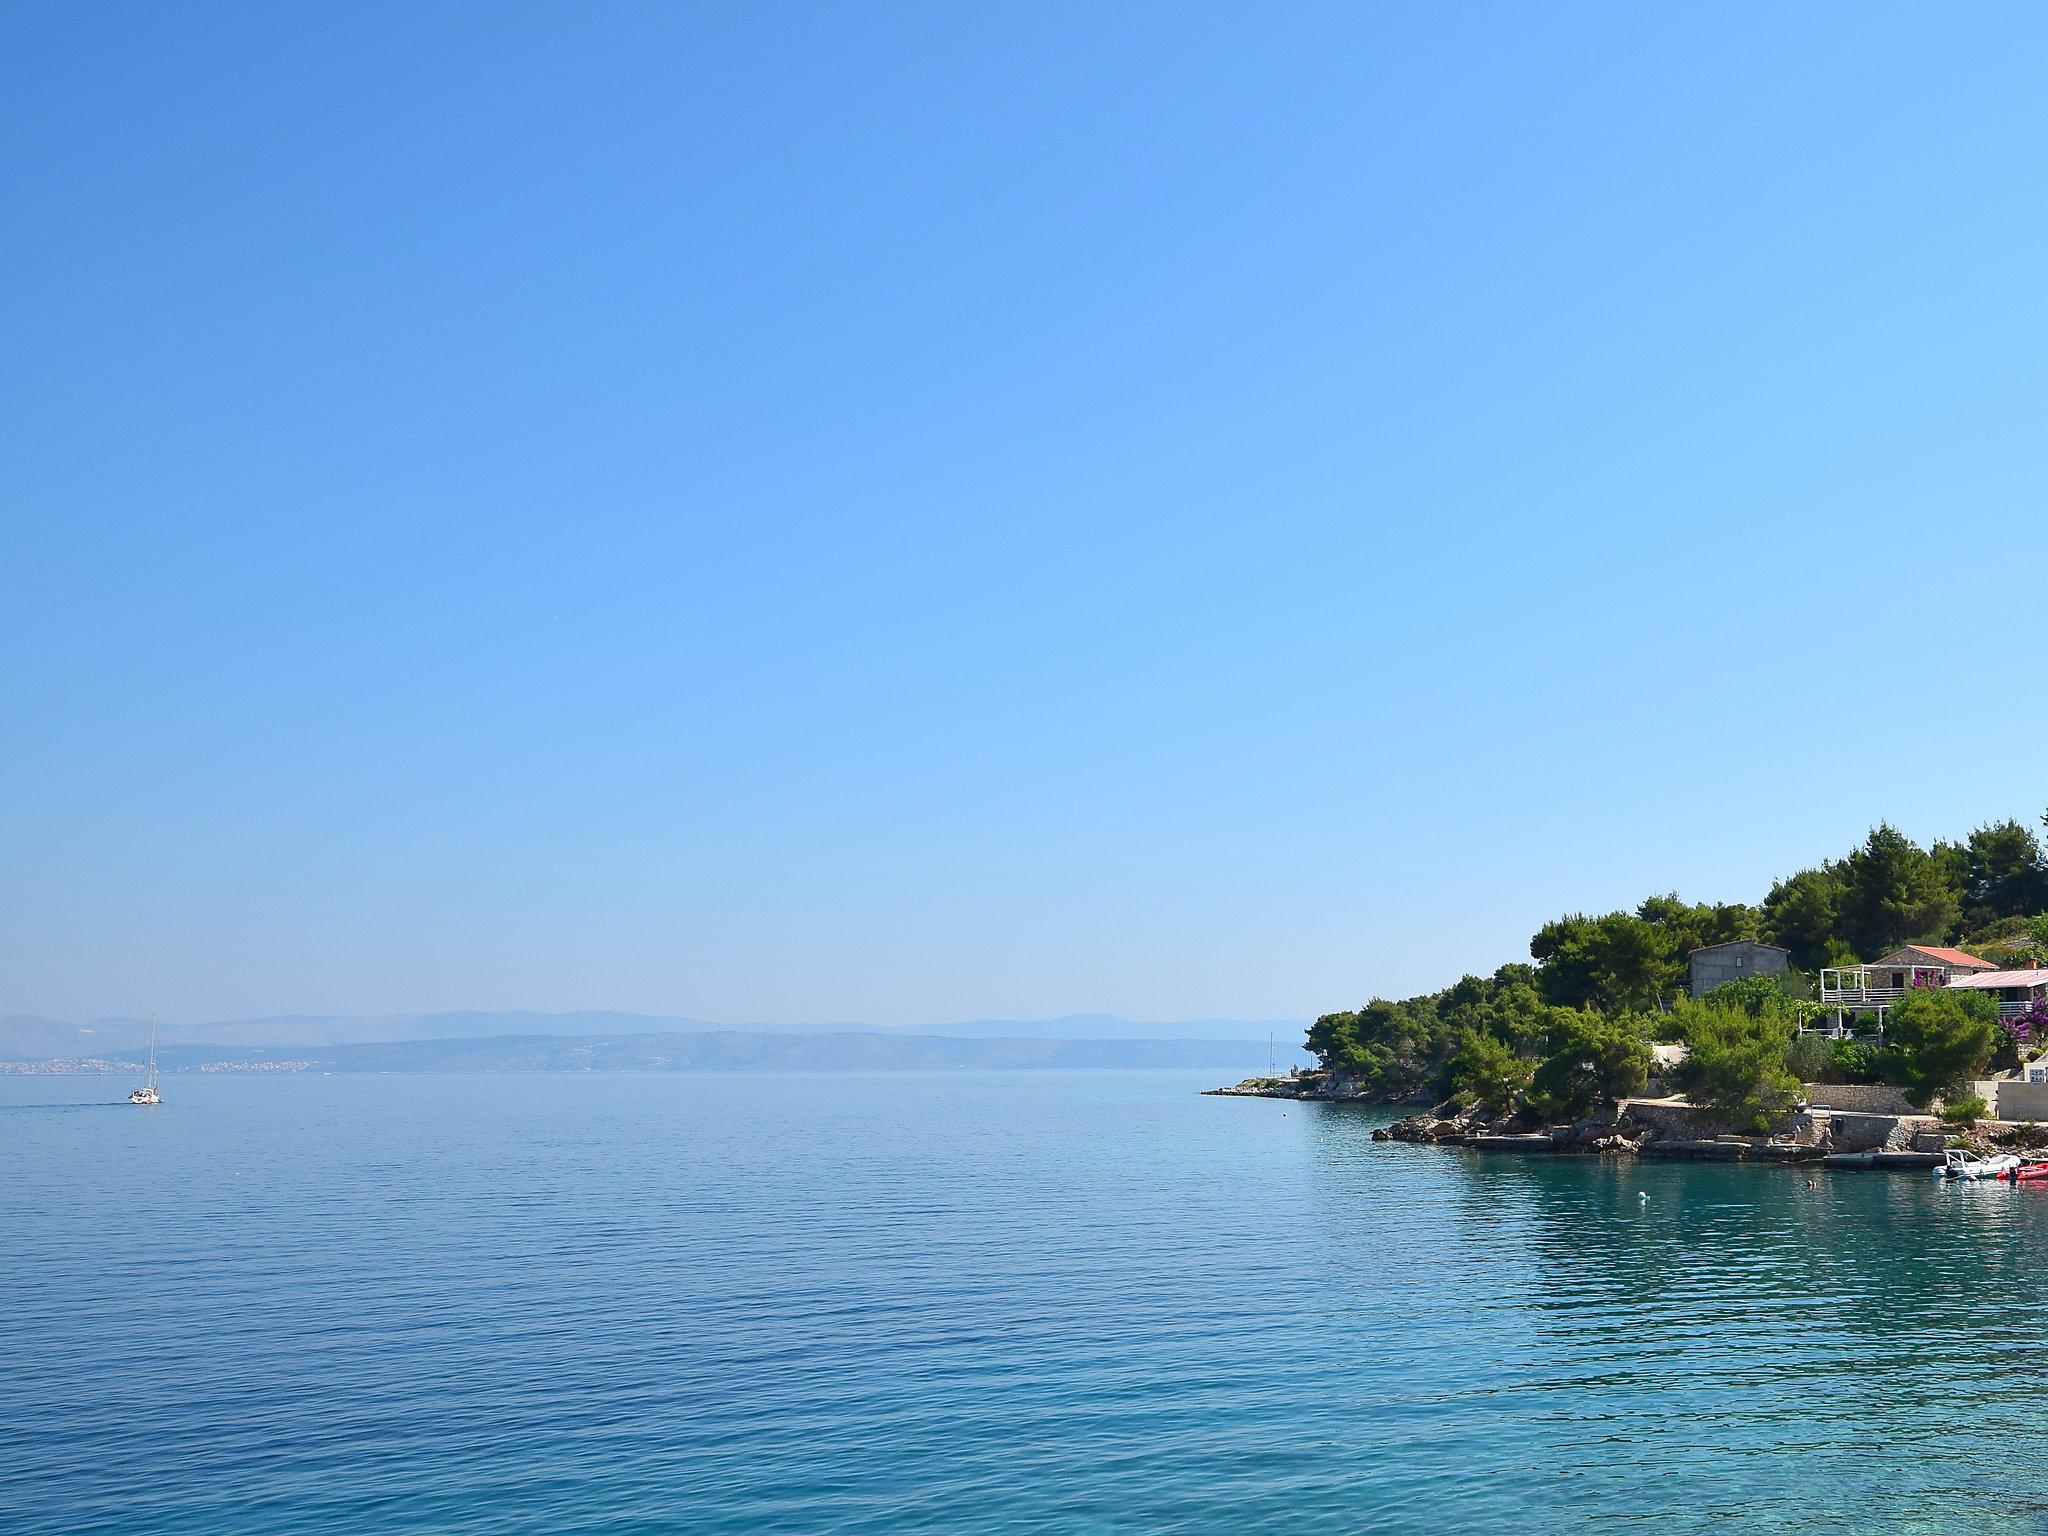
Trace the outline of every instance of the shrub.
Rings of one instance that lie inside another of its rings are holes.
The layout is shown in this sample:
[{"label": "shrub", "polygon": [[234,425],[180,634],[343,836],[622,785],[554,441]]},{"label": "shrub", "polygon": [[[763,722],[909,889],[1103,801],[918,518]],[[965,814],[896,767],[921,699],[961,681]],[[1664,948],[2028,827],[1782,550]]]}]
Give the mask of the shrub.
[{"label": "shrub", "polygon": [[1987,1113],[1989,1106],[1981,1096],[1969,1095],[1944,1102],[1939,1117],[1946,1123],[1968,1126],[1973,1124]]},{"label": "shrub", "polygon": [[1863,1040],[1839,1040],[1833,1042],[1829,1081],[1847,1084],[1870,1084],[1883,1081],[1887,1066],[1887,1054],[1882,1047]]},{"label": "shrub", "polygon": [[2048,1041],[2048,1002],[2036,1000],[2029,1003],[2024,1011],[2000,1019],[2001,1026],[2015,1047],[2025,1046],[2032,1042]]},{"label": "shrub", "polygon": [[1702,1001],[1721,1007],[1737,1008],[1753,1017],[1768,1017],[1782,1021],[1794,1028],[1815,1024],[1834,1011],[1828,1006],[1795,998],[1789,988],[1796,984],[1788,974],[1748,976],[1716,987]]},{"label": "shrub", "polygon": [[1785,1052],[1785,1068],[1801,1082],[1828,1081],[1834,1069],[1835,1053],[1835,1042],[1815,1033],[1793,1036]]},{"label": "shrub", "polygon": [[1795,1038],[1787,1053],[1787,1068],[1804,1082],[1834,1084],[1870,1084],[1885,1081],[1886,1054],[1882,1046],[1865,1040],[1848,1039],[1834,1040],[1818,1034],[1803,1034]]}]

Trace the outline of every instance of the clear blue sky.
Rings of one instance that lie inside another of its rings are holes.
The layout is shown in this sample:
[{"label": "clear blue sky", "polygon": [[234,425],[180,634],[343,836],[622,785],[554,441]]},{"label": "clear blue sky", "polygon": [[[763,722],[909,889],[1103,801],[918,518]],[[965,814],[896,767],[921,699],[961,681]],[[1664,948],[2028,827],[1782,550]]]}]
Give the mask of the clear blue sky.
[{"label": "clear blue sky", "polygon": [[2040,694],[2034,605],[2048,468],[2046,13],[2027,7],[1700,5],[78,5],[0,12],[6,272],[0,291],[0,1011],[197,1018],[285,1011],[618,1007],[721,1019],[914,1021],[982,1015],[1304,1016],[1515,959],[1541,919],[1674,887],[1694,899],[1747,899],[1889,817],[1923,840],[2048,805],[2039,710],[1984,710]]}]

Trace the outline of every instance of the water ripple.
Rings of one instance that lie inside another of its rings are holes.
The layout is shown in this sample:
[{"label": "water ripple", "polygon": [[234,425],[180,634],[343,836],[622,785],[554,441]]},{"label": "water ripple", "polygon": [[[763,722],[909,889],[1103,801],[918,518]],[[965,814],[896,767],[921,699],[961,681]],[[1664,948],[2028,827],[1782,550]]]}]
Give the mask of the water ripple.
[{"label": "water ripple", "polygon": [[1662,1532],[1847,1527],[2048,1531],[2048,1477],[2018,1451],[2031,1424],[2048,1191],[1944,1188],[1929,1179],[1740,1169],[1488,1156],[1370,1142],[1372,1114],[1197,1097],[1182,1073],[1009,1073],[978,1076],[177,1079],[161,1110],[84,1114],[79,1080],[0,1079],[0,1206],[0,1529],[12,1532],[1020,1532],[1511,1531],[1589,1523]]}]

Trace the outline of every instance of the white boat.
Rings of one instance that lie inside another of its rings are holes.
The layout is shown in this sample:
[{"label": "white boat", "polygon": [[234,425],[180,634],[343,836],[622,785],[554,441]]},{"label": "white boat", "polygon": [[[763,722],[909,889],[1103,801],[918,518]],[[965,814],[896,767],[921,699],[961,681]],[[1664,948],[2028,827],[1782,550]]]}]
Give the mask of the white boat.
[{"label": "white boat", "polygon": [[152,1022],[150,1035],[147,1077],[144,1084],[132,1090],[129,1096],[129,1103],[140,1105],[158,1105],[160,1101],[157,1085],[157,1067],[155,1049],[156,1025]]},{"label": "white boat", "polygon": [[1981,1157],[1962,1149],[1949,1149],[1945,1154],[1943,1165],[1932,1170],[1937,1178],[1973,1181],[2003,1178],[2020,1166],[2021,1158],[2010,1154]]}]

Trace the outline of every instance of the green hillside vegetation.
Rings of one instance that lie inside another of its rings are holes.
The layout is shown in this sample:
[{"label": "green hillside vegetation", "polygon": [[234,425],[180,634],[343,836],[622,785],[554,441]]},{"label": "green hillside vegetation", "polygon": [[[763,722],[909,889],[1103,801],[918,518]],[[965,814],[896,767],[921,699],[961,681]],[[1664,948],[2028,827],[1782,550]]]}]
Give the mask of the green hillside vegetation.
[{"label": "green hillside vegetation", "polygon": [[[1366,1091],[1391,1103],[1460,1095],[1498,1110],[1518,1106],[1556,1117],[1576,1113],[1641,1086],[1653,1041],[1683,1041],[1694,1053],[1678,1077],[1690,1097],[1723,1111],[1732,1124],[1763,1125],[1784,1113],[1802,1081],[1893,1082],[1923,1105],[1966,1082],[2008,1043],[1988,999],[1933,989],[1893,1009],[1884,1046],[1796,1033],[1827,1010],[1804,1000],[1820,967],[1872,960],[1902,943],[1958,945],[2003,966],[2048,965],[2048,850],[2032,826],[2008,820],[1976,829],[1963,841],[1920,846],[1886,823],[1846,855],[1777,881],[1758,904],[1691,904],[1674,894],[1650,896],[1631,911],[1565,915],[1543,925],[1530,939],[1530,963],[1509,963],[1486,977],[1468,976],[1442,991],[1324,1015],[1310,1028],[1306,1043],[1323,1068],[1353,1075]],[[1697,1002],[1686,997],[1690,951],[1734,939],[1757,939],[1787,948],[1794,971],[1783,978],[1750,978]]]}]

